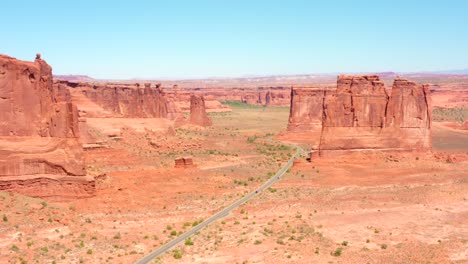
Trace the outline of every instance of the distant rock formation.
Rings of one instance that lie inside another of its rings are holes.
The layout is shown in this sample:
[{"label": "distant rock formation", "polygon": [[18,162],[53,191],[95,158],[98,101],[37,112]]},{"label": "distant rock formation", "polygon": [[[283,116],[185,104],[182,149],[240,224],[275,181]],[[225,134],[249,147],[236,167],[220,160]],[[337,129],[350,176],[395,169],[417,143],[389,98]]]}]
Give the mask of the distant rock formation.
[{"label": "distant rock formation", "polygon": [[29,195],[41,197],[53,196],[64,197],[83,197],[92,195],[94,191],[94,180],[86,175],[82,153],[82,147],[79,141],[79,130],[77,108],[71,103],[69,91],[62,86],[53,87],[52,69],[38,54],[34,62],[19,61],[11,57],[0,55],[0,179],[0,190],[12,190]]},{"label": "distant rock formation", "polygon": [[113,112],[122,117],[139,118],[166,118],[174,111],[164,95],[163,89],[158,85],[152,88],[150,83],[146,83],[142,89],[138,86],[134,87],[110,87],[106,85],[102,86],[94,86],[93,89],[84,90],[83,92],[86,96],[106,110]]},{"label": "distant rock formation", "polygon": [[149,83],[145,83],[143,87],[138,83],[133,84],[117,83],[102,83],[94,84],[90,83],[62,81],[58,80],[55,85],[66,85],[71,92],[73,101],[77,104],[82,117],[115,118],[163,118],[173,120],[175,126],[180,126],[186,122],[182,112],[171,97],[167,95],[161,85],[157,83],[154,87]]},{"label": "distant rock formation", "polygon": [[[422,151],[431,150],[432,146],[431,135],[431,103],[429,87],[425,85],[420,85],[401,78],[395,79],[390,97],[387,92],[384,85],[376,75],[352,76],[342,75],[338,77],[336,90],[332,91],[327,90],[291,89],[291,108],[288,131],[309,131],[316,137],[312,132],[321,129],[320,138],[318,145],[320,155],[347,153],[355,151]],[[311,142],[317,141],[314,137]]]},{"label": "distant rock formation", "polygon": [[204,96],[199,96],[193,95],[191,96],[190,105],[190,124],[201,126],[211,126],[212,124],[211,120],[207,115],[205,105]]}]

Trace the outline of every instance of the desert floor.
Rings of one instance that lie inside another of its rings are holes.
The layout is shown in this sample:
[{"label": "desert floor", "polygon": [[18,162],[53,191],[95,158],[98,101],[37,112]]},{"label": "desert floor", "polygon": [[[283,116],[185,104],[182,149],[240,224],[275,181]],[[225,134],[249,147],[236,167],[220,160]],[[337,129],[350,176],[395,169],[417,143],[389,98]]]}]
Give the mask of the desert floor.
[{"label": "desert floor", "polygon": [[[0,263],[132,263],[260,185],[280,168],[295,151],[292,147],[275,139],[280,132],[285,130],[289,113],[289,108],[235,105],[232,112],[210,113],[214,126],[207,128],[185,126],[172,131],[144,129],[146,120],[89,120],[90,132],[104,142],[107,148],[86,149],[87,170],[90,174],[98,176],[96,197],[78,200],[38,199],[0,191]],[[468,132],[435,123],[433,131],[434,153],[413,153],[401,155],[383,153],[372,156],[364,155],[331,159],[314,159],[311,164],[303,158],[284,176],[283,180],[222,220],[210,226],[158,259],[154,263],[468,263]],[[174,169],[174,158],[192,155],[196,168]],[[109,131],[119,133],[118,137],[108,138]],[[300,144],[309,149],[309,144]]]}]

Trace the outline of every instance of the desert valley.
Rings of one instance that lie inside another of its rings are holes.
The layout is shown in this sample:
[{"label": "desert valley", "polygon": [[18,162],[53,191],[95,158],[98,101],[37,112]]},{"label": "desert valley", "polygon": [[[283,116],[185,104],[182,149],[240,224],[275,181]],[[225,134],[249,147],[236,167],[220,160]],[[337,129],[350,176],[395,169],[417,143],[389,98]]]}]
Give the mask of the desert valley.
[{"label": "desert valley", "polygon": [[465,263],[468,259],[468,109],[467,75],[402,76],[382,75],[341,75],[334,81],[325,75],[320,82],[293,85],[294,79],[258,88],[253,80],[244,79],[241,87],[220,83],[198,87],[196,83],[136,83],[75,80],[71,77],[54,77],[50,66],[38,54],[34,62],[20,61],[2,54],[0,83],[2,116],[0,198],[2,216],[0,258],[4,263],[132,263],[194,227],[248,193],[255,191],[293,157],[297,146],[303,150],[279,181],[224,217],[186,239],[157,258],[153,262],[202,263],[363,263]]}]

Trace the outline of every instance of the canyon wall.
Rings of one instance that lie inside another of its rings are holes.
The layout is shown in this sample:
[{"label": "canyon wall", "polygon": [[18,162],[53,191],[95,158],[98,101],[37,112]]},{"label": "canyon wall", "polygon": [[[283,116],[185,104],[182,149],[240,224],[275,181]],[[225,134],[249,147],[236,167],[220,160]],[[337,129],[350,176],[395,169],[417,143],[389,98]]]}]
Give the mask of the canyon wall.
[{"label": "canyon wall", "polygon": [[[163,90],[159,85],[152,87],[150,83],[146,83],[143,88],[138,85],[126,86],[98,85],[80,86],[74,89],[79,89],[82,94],[101,107],[106,111],[110,112],[115,117],[138,118],[170,118],[175,117],[178,111],[175,106],[174,103],[167,99]],[[92,116],[96,113],[88,113]]]},{"label": "canyon wall", "polygon": [[77,108],[71,101],[69,91],[63,86],[53,86],[52,69],[38,54],[34,62],[22,61],[0,54],[0,190],[12,190],[29,195],[41,197],[52,196],[77,197],[85,197],[94,194],[94,180],[86,175],[83,158],[82,147],[79,141],[79,130]]}]

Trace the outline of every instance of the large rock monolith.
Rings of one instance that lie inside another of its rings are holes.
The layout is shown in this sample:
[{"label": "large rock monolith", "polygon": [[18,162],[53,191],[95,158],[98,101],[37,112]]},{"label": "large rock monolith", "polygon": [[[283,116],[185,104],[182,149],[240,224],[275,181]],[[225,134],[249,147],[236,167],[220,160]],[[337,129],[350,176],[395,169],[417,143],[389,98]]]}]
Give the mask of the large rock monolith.
[{"label": "large rock monolith", "polygon": [[211,120],[207,115],[205,106],[204,97],[202,96],[192,95],[190,101],[190,124],[194,125],[203,126],[209,126],[213,125]]}]

